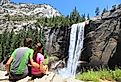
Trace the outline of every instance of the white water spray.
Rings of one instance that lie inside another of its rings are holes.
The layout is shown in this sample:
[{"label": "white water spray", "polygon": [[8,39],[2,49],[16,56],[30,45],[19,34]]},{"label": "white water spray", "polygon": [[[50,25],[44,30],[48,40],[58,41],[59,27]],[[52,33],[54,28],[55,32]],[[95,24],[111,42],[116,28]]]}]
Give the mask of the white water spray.
[{"label": "white water spray", "polygon": [[67,63],[67,67],[60,70],[59,69],[59,74],[64,77],[75,77],[77,66],[79,58],[81,53],[81,49],[83,48],[84,32],[85,22],[82,23],[74,24],[71,26],[70,41],[69,50],[69,58]]}]

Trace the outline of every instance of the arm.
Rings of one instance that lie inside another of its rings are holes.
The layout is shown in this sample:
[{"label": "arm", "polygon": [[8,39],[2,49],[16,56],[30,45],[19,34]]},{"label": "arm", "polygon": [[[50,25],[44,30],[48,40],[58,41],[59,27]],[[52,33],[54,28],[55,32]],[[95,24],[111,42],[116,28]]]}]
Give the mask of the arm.
[{"label": "arm", "polygon": [[43,65],[44,61],[44,56],[42,54],[38,53],[37,59],[39,60],[40,65],[40,69],[45,75],[46,69],[46,68],[44,64]]},{"label": "arm", "polygon": [[13,60],[15,56],[15,54],[17,50],[18,49],[15,49],[11,56],[8,60],[6,64],[6,70],[8,74],[10,70],[10,65]]},{"label": "arm", "polygon": [[39,64],[35,62],[34,61],[31,57],[30,61],[32,66],[39,69],[44,70],[43,68],[43,64],[41,64],[43,63]]},{"label": "arm", "polygon": [[45,68],[42,68],[45,66],[41,63],[42,64],[39,64],[33,61],[35,60],[31,59],[30,60],[30,61],[33,67],[40,69],[43,73],[47,72],[45,70]]},{"label": "arm", "polygon": [[7,73],[9,73],[10,67],[10,65],[13,59],[12,55],[7,62],[6,65],[6,69]]},{"label": "arm", "polygon": [[37,68],[41,67],[40,66],[38,63],[34,62],[35,61],[31,58],[30,57],[30,61],[33,67]]},{"label": "arm", "polygon": [[33,67],[38,68],[39,68],[39,64],[35,62],[34,62],[33,58],[34,50],[32,49],[28,50],[30,51],[30,55],[29,59],[30,57],[30,62]]}]

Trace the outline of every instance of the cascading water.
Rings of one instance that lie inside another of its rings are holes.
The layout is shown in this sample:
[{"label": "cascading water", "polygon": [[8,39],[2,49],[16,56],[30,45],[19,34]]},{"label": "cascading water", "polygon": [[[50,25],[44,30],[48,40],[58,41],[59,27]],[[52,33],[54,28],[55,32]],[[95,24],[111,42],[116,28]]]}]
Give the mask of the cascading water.
[{"label": "cascading water", "polygon": [[71,26],[70,41],[69,50],[69,58],[67,63],[67,67],[59,70],[60,71],[58,71],[61,76],[66,77],[75,77],[77,67],[79,58],[81,53],[81,49],[83,48],[84,32],[85,22],[82,23],[74,24]]}]

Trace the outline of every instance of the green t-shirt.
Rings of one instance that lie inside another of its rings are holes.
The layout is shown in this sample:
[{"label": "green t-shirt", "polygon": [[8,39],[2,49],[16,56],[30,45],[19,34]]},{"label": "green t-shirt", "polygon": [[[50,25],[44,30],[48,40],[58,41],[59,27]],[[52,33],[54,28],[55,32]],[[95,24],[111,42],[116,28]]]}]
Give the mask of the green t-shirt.
[{"label": "green t-shirt", "polygon": [[28,73],[28,67],[29,59],[33,57],[33,54],[34,50],[26,47],[20,47],[22,48],[17,48],[12,54],[13,60],[11,64],[10,71],[11,72],[15,74],[21,74]]}]

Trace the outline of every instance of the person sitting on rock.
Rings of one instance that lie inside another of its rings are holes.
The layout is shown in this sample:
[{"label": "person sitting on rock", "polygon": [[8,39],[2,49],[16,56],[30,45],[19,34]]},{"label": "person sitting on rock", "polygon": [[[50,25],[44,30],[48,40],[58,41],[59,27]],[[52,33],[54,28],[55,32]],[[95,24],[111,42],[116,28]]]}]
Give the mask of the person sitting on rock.
[{"label": "person sitting on rock", "polygon": [[33,58],[34,61],[40,65],[40,69],[33,67],[32,68],[32,78],[31,79],[33,80],[38,77],[39,78],[43,77],[44,75],[49,73],[48,70],[48,66],[42,63],[44,63],[44,55],[42,54],[43,52],[42,53],[43,49],[43,44],[41,43],[37,43],[35,47]]},{"label": "person sitting on rock", "polygon": [[15,82],[26,77],[26,75],[27,77],[29,72],[28,68],[29,60],[31,64],[33,67],[34,67],[39,69],[40,65],[33,61],[33,55],[34,51],[32,48],[31,50],[32,40],[31,38],[26,38],[24,41],[24,47],[22,47],[15,49],[11,56],[10,57],[6,64],[6,70],[8,74],[9,72],[9,80],[13,82]]}]

